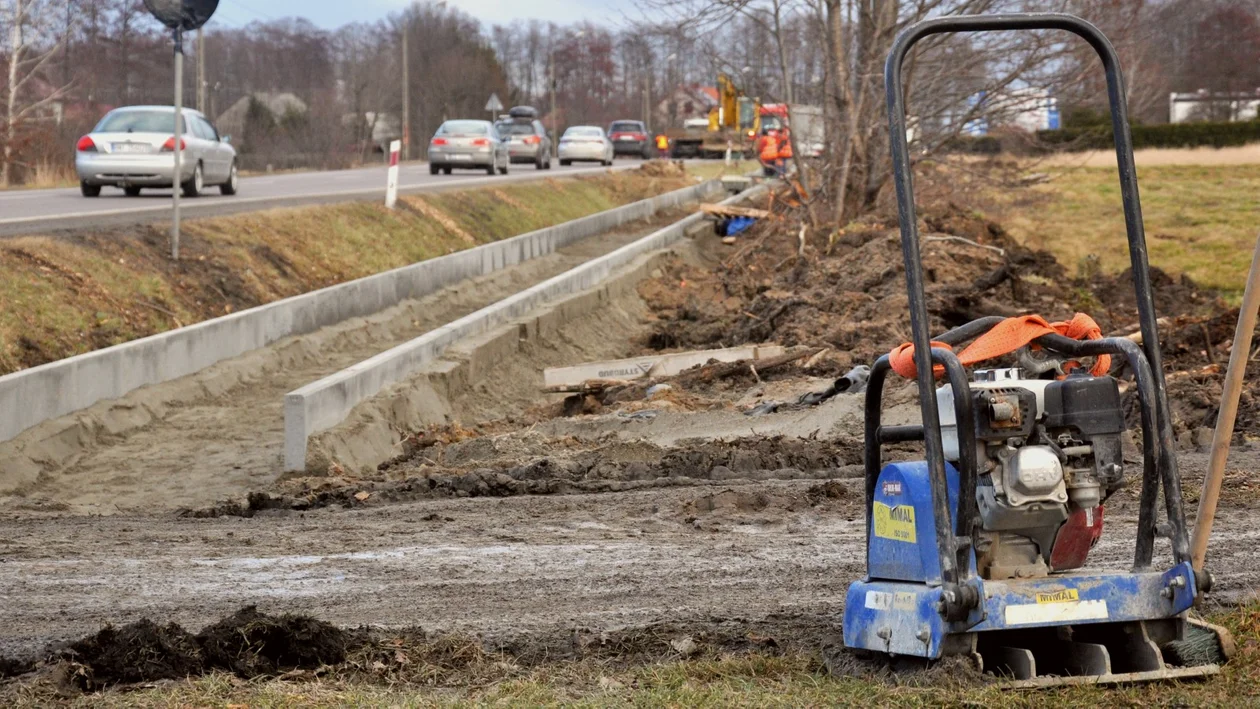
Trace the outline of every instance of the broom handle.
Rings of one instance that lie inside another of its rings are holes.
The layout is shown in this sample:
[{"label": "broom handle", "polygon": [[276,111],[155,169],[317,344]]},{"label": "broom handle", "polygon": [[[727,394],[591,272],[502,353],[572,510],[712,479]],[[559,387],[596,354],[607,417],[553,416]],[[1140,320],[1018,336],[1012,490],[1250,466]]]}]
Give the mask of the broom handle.
[{"label": "broom handle", "polygon": [[1221,403],[1211,449],[1209,466],[1203,484],[1191,545],[1191,559],[1195,571],[1202,571],[1218,502],[1247,366],[1260,303],[1260,236],[1258,238],[1244,294],[1232,347]]}]

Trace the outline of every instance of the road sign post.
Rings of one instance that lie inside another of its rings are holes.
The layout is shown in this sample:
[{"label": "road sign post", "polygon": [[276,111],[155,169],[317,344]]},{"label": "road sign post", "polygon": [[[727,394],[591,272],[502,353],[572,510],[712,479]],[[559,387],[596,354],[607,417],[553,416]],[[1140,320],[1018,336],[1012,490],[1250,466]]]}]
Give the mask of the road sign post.
[{"label": "road sign post", "polygon": [[497,113],[503,110],[504,106],[496,93],[492,93],[484,109],[491,114],[490,118],[491,122],[494,122]]},{"label": "road sign post", "polygon": [[395,140],[390,143],[390,161],[388,171],[386,201],[386,207],[390,209],[394,208],[396,204],[400,170],[399,159],[401,147],[401,141]]},{"label": "road sign post", "polygon": [[[217,8],[218,0],[144,0],[145,5],[152,15],[173,31],[174,43],[174,108],[175,120],[173,140],[174,144],[174,157],[172,177],[173,205],[171,236],[171,258],[178,260],[180,236],[180,207],[183,148],[183,33],[200,29],[211,17]],[[204,57],[198,56],[199,64],[204,61]]]},{"label": "road sign post", "polygon": [[175,73],[174,95],[175,117],[173,186],[173,214],[170,241],[172,259],[179,260],[181,215],[180,211],[182,166],[184,142],[182,136],[184,135],[182,110],[183,106],[183,63],[182,30],[174,29],[174,51]]}]

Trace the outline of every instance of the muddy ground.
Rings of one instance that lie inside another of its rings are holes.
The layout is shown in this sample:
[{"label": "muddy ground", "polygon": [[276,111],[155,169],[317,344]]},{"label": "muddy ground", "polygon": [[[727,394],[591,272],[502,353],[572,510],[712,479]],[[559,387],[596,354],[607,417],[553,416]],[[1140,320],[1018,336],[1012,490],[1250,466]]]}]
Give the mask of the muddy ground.
[{"label": "muddy ground", "polygon": [[[828,243],[824,234],[805,259],[794,258],[796,230],[761,226],[730,247],[706,235],[618,303],[620,328],[602,335],[630,353],[775,341],[806,353],[800,358],[766,370],[713,367],[676,378],[651,394],[634,385],[572,397],[538,393],[531,402],[478,400],[469,419],[413,433],[396,458],[374,472],[285,479],[234,477],[221,460],[208,464],[191,436],[182,457],[163,458],[139,447],[108,465],[109,490],[90,482],[41,491],[0,512],[0,586],[11,601],[0,606],[0,657],[47,657],[49,647],[93,633],[106,623],[175,622],[193,633],[251,604],[270,614],[299,613],[345,628],[372,625],[375,633],[474,636],[481,645],[532,661],[631,652],[631,638],[653,637],[655,657],[667,656],[683,637],[724,649],[763,647],[817,648],[838,627],[846,585],[862,575],[861,396],[844,392],[813,406],[794,405],[801,395],[824,390],[853,364],[867,363],[907,336],[901,266],[894,233],[877,219]],[[961,236],[1006,252],[929,238],[930,303],[939,330],[979,315],[1038,311],[1054,319],[1090,303],[1105,332],[1122,331],[1137,320],[1123,294],[1125,277],[1074,280],[1053,260],[1009,242],[1000,229],[945,203],[926,219],[925,234]],[[1206,462],[1202,427],[1209,424],[1220,382],[1209,358],[1227,359],[1229,308],[1192,284],[1160,276],[1160,314],[1174,316],[1166,347],[1181,436],[1179,453],[1190,516]],[[1253,398],[1242,420],[1212,549],[1213,603],[1238,603],[1256,595],[1258,530],[1256,422]],[[1098,567],[1124,568],[1132,554],[1137,504],[1127,489],[1109,501],[1106,533],[1090,559]],[[97,517],[56,509],[93,490],[94,501],[141,500],[146,508]],[[889,389],[886,421],[915,420],[914,385],[895,381]],[[128,477],[138,464],[161,475],[143,486]],[[747,411],[769,401],[785,404],[775,413],[751,417]],[[177,484],[192,460],[203,483]],[[591,337],[588,322],[558,335]],[[233,444],[249,450],[255,437],[243,431]],[[1130,446],[1126,467],[1141,469]],[[890,456],[915,456],[904,446]]]}]

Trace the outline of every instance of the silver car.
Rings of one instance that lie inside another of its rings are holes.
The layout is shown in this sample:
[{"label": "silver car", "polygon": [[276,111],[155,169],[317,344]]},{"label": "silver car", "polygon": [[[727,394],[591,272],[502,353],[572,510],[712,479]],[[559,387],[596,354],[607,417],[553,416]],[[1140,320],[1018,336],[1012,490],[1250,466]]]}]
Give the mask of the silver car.
[{"label": "silver car", "polygon": [[551,140],[541,122],[535,119],[512,118],[495,124],[508,145],[511,163],[533,163],[538,170],[551,169]]},{"label": "silver car", "polygon": [[443,123],[430,141],[428,155],[430,174],[435,176],[440,170],[449,176],[454,168],[467,169],[484,169],[488,175],[494,175],[496,170],[501,174],[508,175],[510,160],[507,144],[491,122],[483,120],[451,120]]},{"label": "silver car", "polygon": [[605,134],[603,129],[597,126],[577,126],[568,128],[560,139],[558,153],[561,166],[567,166],[576,161],[594,161],[606,166],[612,165],[614,157],[614,146]]},{"label": "silver car", "polygon": [[[121,187],[128,196],[138,196],[143,188],[168,188],[173,187],[175,110],[173,106],[137,106],[116,109],[108,113],[89,134],[81,138],[76,147],[76,167],[83,197],[98,197],[103,186]],[[217,185],[223,195],[235,195],[239,187],[237,155],[228,137],[221,136],[205,116],[197,111],[184,108],[183,117],[185,125],[179,181],[185,196],[196,197],[208,186]]]}]

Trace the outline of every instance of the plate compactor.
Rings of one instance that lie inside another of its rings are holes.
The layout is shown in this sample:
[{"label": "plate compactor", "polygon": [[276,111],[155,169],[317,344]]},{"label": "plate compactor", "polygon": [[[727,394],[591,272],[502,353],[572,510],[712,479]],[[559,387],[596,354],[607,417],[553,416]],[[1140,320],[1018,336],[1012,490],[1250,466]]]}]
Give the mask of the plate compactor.
[{"label": "plate compactor", "polygon": [[[1211,575],[1192,567],[1163,373],[1122,79],[1116,54],[1103,33],[1082,19],[1062,14],[1014,14],[930,19],[909,27],[896,39],[885,69],[893,162],[913,340],[872,365],[867,393],[865,439],[867,577],[848,588],[843,624],[844,643],[851,649],[930,660],[952,655],[968,655],[987,670],[1027,685],[1138,681],[1214,674],[1218,665],[1187,663],[1179,651],[1194,633],[1218,631],[1190,620],[1186,614],[1211,586]],[[938,33],[1062,29],[1084,38],[1098,53],[1105,67],[1143,345],[1124,338],[1104,338],[1086,315],[1052,325],[1037,317],[980,319],[930,339],[903,101],[902,63],[911,47],[922,38]],[[1087,557],[1104,532],[1104,507],[1112,492],[1140,483],[1140,506],[1133,566],[1122,570],[1086,569]],[[1107,374],[1112,356],[1126,363],[1139,396],[1143,463],[1141,473],[1125,470],[1121,445],[1126,426],[1118,382]],[[924,425],[881,425],[883,388],[890,370],[917,379]],[[884,444],[922,441],[927,460],[880,465]],[[967,366],[1003,353],[1014,353],[1018,367],[969,372]],[[1170,541],[1170,560],[1153,567],[1157,537]],[[1224,645],[1228,638],[1212,636],[1207,641]],[[958,356],[952,349],[974,339]]]}]

